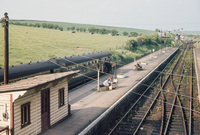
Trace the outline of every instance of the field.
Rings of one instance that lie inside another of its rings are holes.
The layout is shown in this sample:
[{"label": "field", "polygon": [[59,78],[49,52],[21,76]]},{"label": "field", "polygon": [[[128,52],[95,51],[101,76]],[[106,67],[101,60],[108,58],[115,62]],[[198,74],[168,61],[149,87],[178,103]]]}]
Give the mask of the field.
[{"label": "field", "polygon": [[[80,54],[97,51],[113,51],[117,49],[119,51],[127,40],[131,39],[134,37],[118,36],[113,36],[97,34],[92,35],[89,33],[82,33],[80,32],[72,33],[69,31],[63,31],[47,29],[21,26],[11,25],[9,27],[9,45],[10,65],[14,65],[22,63],[26,63],[30,61],[39,61],[51,58],[52,57],[61,57],[75,55]],[[2,36],[0,36],[0,66],[3,66],[3,48],[4,44],[3,37],[3,27],[0,27],[0,32]]]}]

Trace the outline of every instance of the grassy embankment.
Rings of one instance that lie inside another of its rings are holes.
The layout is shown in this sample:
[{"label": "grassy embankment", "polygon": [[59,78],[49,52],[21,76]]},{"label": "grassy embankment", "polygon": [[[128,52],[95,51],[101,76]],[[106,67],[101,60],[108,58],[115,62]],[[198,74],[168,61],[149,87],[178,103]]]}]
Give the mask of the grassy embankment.
[{"label": "grassy embankment", "polygon": [[[9,30],[10,65],[14,65],[22,63],[26,63],[30,61],[38,61],[51,58],[52,57],[61,57],[74,55],[92,52],[97,51],[108,51],[112,53],[114,57],[114,59],[117,63],[126,62],[132,61],[134,57],[140,57],[145,54],[149,53],[151,48],[154,48],[154,46],[144,46],[138,47],[138,49],[134,52],[123,48],[126,42],[131,39],[135,39],[134,37],[118,36],[113,36],[97,34],[92,35],[89,33],[84,33],[80,32],[72,33],[69,31],[61,31],[48,29],[29,27],[10,25]],[[3,36],[3,29],[4,28],[0,27],[0,32],[2,36],[0,38],[0,66],[3,66],[3,43],[4,45]]]}]

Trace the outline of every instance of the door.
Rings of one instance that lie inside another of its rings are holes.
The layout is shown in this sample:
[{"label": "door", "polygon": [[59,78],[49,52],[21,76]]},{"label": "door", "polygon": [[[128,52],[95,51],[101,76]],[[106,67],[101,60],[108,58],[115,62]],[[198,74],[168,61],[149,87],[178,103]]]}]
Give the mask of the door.
[{"label": "door", "polygon": [[44,131],[50,128],[50,90],[48,89],[44,89],[46,90],[42,90],[41,93],[41,125],[42,131]]}]

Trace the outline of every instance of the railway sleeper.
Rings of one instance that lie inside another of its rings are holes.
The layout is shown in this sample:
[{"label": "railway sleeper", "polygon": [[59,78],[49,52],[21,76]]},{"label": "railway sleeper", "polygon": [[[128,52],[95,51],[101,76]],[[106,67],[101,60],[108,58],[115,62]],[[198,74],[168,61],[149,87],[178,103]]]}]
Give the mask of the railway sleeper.
[{"label": "railway sleeper", "polygon": [[159,133],[152,133],[152,135],[159,135]]},{"label": "railway sleeper", "polygon": [[174,128],[170,128],[169,131],[179,131],[184,132],[183,128],[179,128],[175,127]]},{"label": "railway sleeper", "polygon": [[160,130],[153,130],[152,134],[153,133],[160,133]]},{"label": "railway sleeper", "polygon": [[132,132],[122,131],[116,131],[117,132],[114,134],[118,135],[132,135],[133,133]]},{"label": "railway sleeper", "polygon": [[[119,126],[121,127],[119,128],[126,129],[134,128],[134,126],[130,124],[124,124]],[[136,126],[135,125],[135,127],[136,127]]]},{"label": "railway sleeper", "polygon": [[[173,121],[172,120],[171,125],[180,126],[178,125],[182,126],[183,128],[183,125],[182,121]],[[181,125],[181,124],[182,124],[182,125]]]}]

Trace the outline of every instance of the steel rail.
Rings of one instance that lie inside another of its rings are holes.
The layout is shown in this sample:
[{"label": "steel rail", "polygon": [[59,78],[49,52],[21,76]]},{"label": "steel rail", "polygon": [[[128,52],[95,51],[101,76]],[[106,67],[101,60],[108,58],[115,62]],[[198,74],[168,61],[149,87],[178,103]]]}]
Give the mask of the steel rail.
[{"label": "steel rail", "polygon": [[[158,78],[158,76],[159,78],[161,74],[162,75],[167,66],[159,73],[159,74],[148,87],[140,96],[137,100],[130,108],[123,116],[112,129],[108,134],[109,135],[111,135],[116,129],[120,124],[127,116],[131,110],[132,110],[142,97],[144,97],[144,94],[150,89],[148,88],[152,88],[151,87]],[[169,78],[170,75],[169,74],[165,82],[162,86],[163,88],[165,85],[165,84]],[[167,64],[172,63],[170,62],[174,59],[170,60],[171,61]],[[162,88],[160,91],[162,92]],[[163,104],[164,104],[164,103],[162,100]],[[180,58],[180,55],[179,56]]]},{"label": "steel rail", "polygon": [[[172,113],[174,109],[175,103],[177,96],[178,93],[177,93],[179,89],[182,78],[182,75],[184,70],[185,62],[184,63],[181,70],[181,75],[179,79],[178,85],[176,89],[173,102],[170,112],[166,126],[164,133],[164,135],[166,135],[168,130],[169,125],[172,115]],[[184,60],[183,58],[182,62],[183,64],[183,60]],[[186,134],[188,133],[186,132],[185,132]],[[185,53],[184,56],[185,58]]]},{"label": "steel rail", "polygon": [[[179,97],[177,93],[177,99],[179,103],[179,106],[181,110],[182,116],[183,120],[182,118],[183,121],[185,133],[187,133],[186,122],[186,121],[184,113],[183,108],[181,104],[180,98]],[[176,92],[176,90],[175,86],[173,82],[173,76],[171,76],[171,83],[173,87],[173,91]],[[181,74],[180,79],[182,76]],[[183,67],[184,67],[184,66],[183,65]]]},{"label": "steel rail", "polygon": [[[162,92],[162,109],[163,107],[162,112],[162,119],[161,126],[160,135],[162,135],[163,134],[164,126],[165,114],[164,116],[165,112],[165,104],[164,100],[166,99],[164,99],[163,88],[161,92]],[[171,70],[169,74],[165,74],[169,76],[167,77],[166,81],[167,80],[170,78],[167,78],[170,77],[171,78],[173,71],[177,65],[180,59],[183,54],[184,51],[183,50],[181,54],[179,54],[179,58],[178,56],[177,60],[175,64]],[[160,84],[162,86],[159,86],[164,88],[165,84],[165,82],[163,86],[162,85],[162,75],[160,81],[161,81]]]},{"label": "steel rail", "polygon": [[133,108],[134,106],[135,108],[135,106],[139,101],[142,97],[146,97],[143,95],[150,89],[148,88],[152,88],[151,87],[157,79],[158,78],[160,74],[154,79],[154,80],[148,87],[140,96],[136,101],[124,115],[119,121],[112,129],[109,133],[108,135],[111,135],[114,131],[119,125],[122,121],[129,113]]},{"label": "steel rail", "polygon": [[[163,88],[167,82],[170,76],[169,74],[167,78],[161,87],[159,91],[156,95],[151,104],[149,108],[140,122],[135,131],[133,134],[134,135],[138,132],[139,129],[146,117],[152,107],[155,102],[155,100],[156,102],[159,95],[162,91]],[[163,69],[163,71],[164,71],[164,70]]]},{"label": "steel rail", "polygon": [[162,99],[162,113],[161,124],[160,131],[160,135],[162,135],[163,130],[164,126],[164,110],[165,112],[164,107],[165,102],[164,104],[164,98],[163,89],[161,89],[162,87],[162,75],[161,73],[160,80],[160,86]]},{"label": "steel rail", "polygon": [[137,127],[134,133],[132,134],[135,135],[137,133],[140,127],[147,116],[155,102],[156,100],[157,102],[157,99],[161,92],[161,89],[156,95],[151,104],[149,108],[146,112],[144,116]]},{"label": "steel rail", "polygon": [[[149,108],[140,122],[138,126],[133,134],[134,135],[138,132],[139,129],[146,117],[152,107],[155,102],[155,100],[156,102],[159,95],[165,86],[170,77],[170,73],[167,77],[167,78],[163,84],[164,85],[160,84],[162,85],[160,90],[155,97],[151,104]],[[179,58],[173,69],[172,68],[171,73],[176,66],[180,58],[179,56]],[[160,77],[162,75],[161,73]],[[163,121],[162,123],[164,123]],[[162,134],[161,132],[160,134]],[[162,128],[161,129],[162,131]]]},{"label": "steel rail", "polygon": [[[191,81],[189,82],[191,82],[190,91],[190,113],[189,126],[189,135],[193,134],[192,133],[192,110],[193,98],[192,100],[193,94],[193,77],[191,77]],[[191,66],[191,76],[193,76],[193,61],[192,59]],[[193,59],[193,53],[191,53],[192,57]]]},{"label": "steel rail", "polygon": [[[140,96],[136,101],[124,115],[117,123],[112,129],[109,133],[108,135],[111,135],[116,129],[120,124],[122,121],[123,120],[124,120],[129,113],[133,108],[134,106],[135,108],[135,106],[139,101],[142,97],[146,97],[143,95],[150,89],[148,88],[152,88],[151,87],[158,78],[159,76],[160,78],[160,75],[164,72],[165,68],[162,70],[163,71],[159,73],[159,74],[147,88]],[[169,64],[172,60],[173,60],[174,59],[170,60]],[[168,77],[169,79],[169,74]]]},{"label": "steel rail", "polygon": [[[185,116],[183,110],[183,105],[182,107],[180,99],[177,93],[176,98],[177,96],[177,101],[179,102],[179,106],[181,110],[182,116],[183,119],[182,119],[184,126],[183,124],[184,128],[186,134],[187,132],[186,125],[186,121]],[[174,92],[176,92],[176,89],[172,79],[171,77],[171,81],[173,88]]]}]

